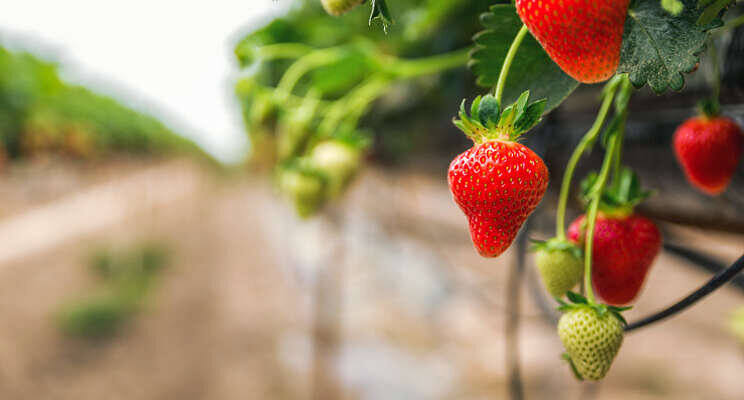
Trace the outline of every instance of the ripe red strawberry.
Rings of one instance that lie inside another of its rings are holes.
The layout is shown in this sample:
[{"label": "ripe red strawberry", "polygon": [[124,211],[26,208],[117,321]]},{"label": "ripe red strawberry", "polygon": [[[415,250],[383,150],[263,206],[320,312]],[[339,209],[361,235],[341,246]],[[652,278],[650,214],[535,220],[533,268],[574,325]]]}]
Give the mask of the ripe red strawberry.
[{"label": "ripe red strawberry", "polygon": [[592,0],[516,0],[516,8],[521,19],[554,62],[571,77],[583,83],[595,83],[609,79],[615,72],[619,62],[623,32],[629,0],[613,0],[604,2]]},{"label": "ripe red strawberry", "polygon": [[710,195],[718,195],[726,189],[734,173],[741,158],[744,145],[744,136],[740,127],[729,118],[718,116],[711,117],[703,115],[689,119],[677,128],[673,141],[675,153],[684,170],[688,180],[702,191]]},{"label": "ripe red strawberry", "polygon": [[539,101],[527,106],[529,92],[525,92],[516,103],[499,112],[500,106],[493,96],[478,97],[473,101],[470,117],[466,114],[463,101],[459,117],[454,123],[476,143],[472,148],[457,156],[448,167],[448,182],[455,201],[468,218],[471,237],[479,253],[485,257],[496,257],[506,250],[514,239],[520,227],[537,206],[545,193],[549,180],[547,168],[541,158],[528,148],[514,141],[522,133],[528,130],[538,122],[545,105],[545,100]]},{"label": "ripe red strawberry", "polygon": [[[592,253],[592,283],[596,295],[609,305],[622,305],[630,303],[636,298],[643,285],[646,276],[661,247],[661,235],[654,223],[643,217],[635,214],[614,216],[607,215],[600,213],[597,218],[595,226]],[[568,231],[569,240],[583,244],[586,230],[585,217],[582,215],[571,224]]]}]

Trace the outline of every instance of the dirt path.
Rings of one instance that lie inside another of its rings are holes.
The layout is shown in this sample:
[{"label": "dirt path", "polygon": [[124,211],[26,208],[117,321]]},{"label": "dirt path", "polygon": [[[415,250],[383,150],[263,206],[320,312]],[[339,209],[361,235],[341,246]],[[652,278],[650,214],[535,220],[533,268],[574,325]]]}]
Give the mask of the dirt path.
[{"label": "dirt path", "polygon": [[[60,190],[43,202],[22,207],[20,200],[0,223],[0,292],[0,399],[307,399],[309,389],[310,297],[314,269],[333,239],[316,220],[300,226],[263,183],[244,177],[214,177],[192,163],[176,161],[121,168],[121,173],[70,179],[79,190]],[[432,176],[371,171],[364,175],[350,195],[341,232],[348,256],[344,265],[343,340],[339,348],[336,374],[346,387],[349,399],[459,399],[504,398],[504,281],[513,254],[494,260],[482,260],[471,248],[462,218],[452,204],[445,186]],[[744,303],[742,293],[726,288],[677,318],[629,335],[609,378],[598,388],[597,399],[744,399],[744,355],[723,325],[728,312]],[[166,242],[174,256],[144,309],[121,333],[107,340],[87,341],[61,336],[52,316],[62,303],[96,286],[84,264],[92,249],[102,246],[124,247],[143,240]],[[520,347],[528,399],[577,399],[585,387],[576,383],[558,357],[561,350],[556,336],[525,292]],[[630,315],[631,320],[663,307],[701,283],[709,275],[664,254],[653,269],[646,292]],[[742,238],[683,230],[675,233],[728,261],[741,251]]]}]

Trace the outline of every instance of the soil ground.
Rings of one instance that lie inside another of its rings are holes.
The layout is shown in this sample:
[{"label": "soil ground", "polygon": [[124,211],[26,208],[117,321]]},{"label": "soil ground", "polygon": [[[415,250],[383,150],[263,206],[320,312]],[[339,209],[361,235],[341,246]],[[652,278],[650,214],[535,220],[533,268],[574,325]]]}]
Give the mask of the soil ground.
[{"label": "soil ground", "polygon": [[[311,394],[312,290],[317,270],[335,265],[340,331],[329,372],[345,399],[477,399],[506,398],[506,276],[516,256],[512,250],[496,260],[481,259],[471,248],[463,216],[452,203],[443,178],[431,174],[370,169],[356,182],[337,223],[323,217],[301,224],[272,192],[268,183],[243,174],[219,175],[189,161],[119,160],[95,166],[55,162],[13,166],[0,182],[0,243],[0,305],[0,399],[309,399]],[[600,384],[577,383],[559,357],[562,350],[552,325],[545,321],[528,290],[522,290],[519,337],[521,367],[527,399],[744,399],[744,350],[726,328],[728,313],[744,303],[743,293],[727,286],[679,316],[628,335],[608,378]],[[94,290],[97,282],[85,265],[92,251],[103,247],[124,248],[142,241],[164,242],[173,256],[143,308],[116,336],[92,341],[63,335],[53,317],[62,304]],[[674,302],[709,278],[709,274],[665,252],[657,260],[644,293],[627,319],[634,320]],[[739,255],[744,237],[666,225],[674,238],[729,263]],[[529,275],[535,273],[528,257]]]}]

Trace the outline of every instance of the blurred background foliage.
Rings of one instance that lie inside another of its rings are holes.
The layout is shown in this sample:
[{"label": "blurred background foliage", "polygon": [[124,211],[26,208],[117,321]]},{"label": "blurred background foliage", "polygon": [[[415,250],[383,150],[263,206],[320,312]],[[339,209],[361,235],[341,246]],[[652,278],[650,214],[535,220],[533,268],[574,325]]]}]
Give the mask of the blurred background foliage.
[{"label": "blurred background foliage", "polygon": [[[236,86],[250,143],[253,163],[270,169],[308,153],[319,137],[330,136],[334,130],[372,136],[371,149],[365,153],[368,159],[385,164],[415,163],[443,172],[450,159],[469,145],[468,139],[455,131],[451,121],[461,101],[485,92],[489,88],[476,86],[473,62],[457,56],[472,51],[473,37],[486,28],[494,29],[493,21],[484,15],[496,2],[481,1],[405,0],[390,4],[395,23],[386,35],[378,24],[367,25],[369,7],[363,5],[340,17],[328,16],[317,1],[298,0],[288,12],[245,35],[236,45],[235,52],[241,71]],[[681,207],[669,213],[670,196],[676,196],[685,181],[669,148],[673,132],[680,123],[695,114],[696,103],[711,94],[712,64],[710,54],[701,54],[700,68],[685,75],[685,89],[657,95],[646,86],[634,93],[630,106],[627,161],[640,175],[645,185],[654,188],[659,194],[646,211],[658,218],[738,231],[744,230],[744,215],[738,206],[744,193],[736,183],[744,179],[744,170],[738,172],[731,189],[717,200],[718,206],[714,217],[701,200],[711,201],[694,193],[688,194],[699,207]],[[545,117],[544,122],[524,138],[525,142],[544,158],[551,172],[551,180],[560,180],[566,156],[590,124],[596,112],[601,85],[581,85],[560,106]],[[724,70],[721,97],[724,113],[740,121],[743,114],[740,104],[744,101],[740,78],[743,74],[741,37],[744,33],[741,26],[735,29],[720,29],[713,33]],[[727,24],[739,17],[741,10],[735,7],[726,14]],[[668,172],[659,175],[657,166],[660,162],[667,166]],[[586,166],[592,168],[598,161],[595,153]],[[452,61],[443,69],[440,58]],[[568,85],[567,94],[576,86]]]},{"label": "blurred background foliage", "polygon": [[64,154],[80,158],[98,158],[114,152],[123,152],[135,154],[191,153],[206,157],[205,153],[190,141],[176,134],[156,119],[128,108],[111,98],[97,94],[83,87],[66,83],[60,78],[56,65],[42,60],[28,53],[11,51],[0,47],[0,146],[3,160],[50,153]]},{"label": "blurred background foliage", "polygon": [[108,249],[98,249],[90,258],[88,265],[90,271],[99,279],[99,285],[83,298],[66,303],[58,313],[59,328],[69,335],[92,338],[98,338],[115,334],[142,307],[157,275],[167,263],[169,256],[166,248],[163,244],[146,243],[127,250],[115,251]]},{"label": "blurred background foliage", "polygon": [[295,86],[296,92],[305,95],[311,90],[325,101],[337,100],[351,91],[372,74],[380,72],[392,74],[404,79],[387,88],[371,112],[362,116],[359,124],[374,134],[374,155],[378,160],[389,161],[400,160],[415,148],[418,154],[428,154],[452,143],[466,143],[462,136],[445,134],[450,131],[452,113],[462,99],[475,91],[474,77],[465,67],[466,59],[456,62],[464,68],[442,69],[443,73],[412,80],[405,79],[422,70],[408,65],[395,65],[395,60],[417,59],[467,50],[472,44],[472,36],[482,29],[478,18],[494,1],[404,0],[390,4],[395,23],[387,35],[377,23],[368,26],[368,6],[359,7],[340,18],[329,16],[316,1],[303,0],[297,2],[290,12],[247,35],[236,46],[235,53],[245,75],[236,85],[255,156],[264,156],[281,129],[282,121],[297,112],[299,97],[285,100],[275,92],[282,89],[281,81],[296,59],[311,53],[321,53],[320,49],[341,49],[344,53],[333,62],[327,63],[317,60],[311,73],[305,74]]}]

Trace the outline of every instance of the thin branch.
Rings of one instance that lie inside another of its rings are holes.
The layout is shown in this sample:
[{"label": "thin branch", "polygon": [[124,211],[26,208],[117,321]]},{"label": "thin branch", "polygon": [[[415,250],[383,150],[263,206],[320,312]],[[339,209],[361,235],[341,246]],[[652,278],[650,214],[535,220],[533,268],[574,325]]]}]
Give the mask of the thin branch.
[{"label": "thin branch", "polygon": [[664,310],[635,322],[630,324],[625,328],[626,333],[669,317],[681,311],[697,302],[735,277],[740,272],[744,269],[744,255],[743,255],[730,266],[716,274],[712,279],[700,288],[675,304]]},{"label": "thin branch", "polygon": [[312,332],[312,359],[311,400],[337,400],[343,398],[341,389],[334,373],[334,363],[341,344],[341,319],[340,315],[344,280],[345,243],[341,240],[343,236],[341,218],[337,209],[325,210],[323,215],[330,229],[330,240],[334,248],[318,266],[315,272],[314,305],[314,310]]},{"label": "thin branch", "polygon": [[519,351],[519,321],[521,304],[520,297],[521,287],[524,276],[527,244],[527,233],[529,229],[530,221],[528,220],[518,238],[517,243],[516,261],[510,269],[507,285],[506,296],[507,318],[505,336],[507,372],[508,376],[509,393],[512,400],[520,400],[524,399],[524,391],[520,368]]}]

